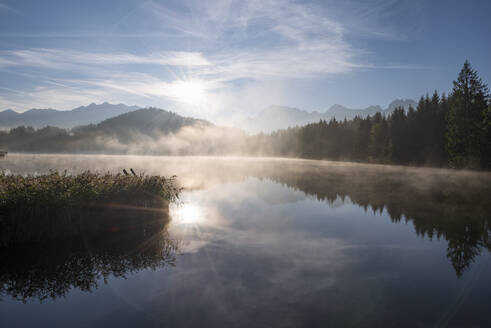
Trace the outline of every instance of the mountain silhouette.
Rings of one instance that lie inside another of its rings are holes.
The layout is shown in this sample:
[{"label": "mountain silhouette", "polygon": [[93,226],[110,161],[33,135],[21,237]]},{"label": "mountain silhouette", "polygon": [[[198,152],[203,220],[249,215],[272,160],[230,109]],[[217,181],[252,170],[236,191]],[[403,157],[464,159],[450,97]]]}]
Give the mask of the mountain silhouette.
[{"label": "mountain silhouette", "polygon": [[336,103],[323,113],[318,111],[310,112],[296,108],[274,105],[263,109],[257,116],[246,119],[239,124],[242,128],[251,133],[266,132],[271,132],[280,129],[284,129],[290,127],[303,125],[321,120],[330,120],[334,118],[337,120],[352,119],[357,116],[364,117],[380,112],[384,114],[390,114],[396,107],[402,107],[407,111],[410,106],[414,108],[418,105],[414,100],[408,99],[396,99],[390,103],[388,107],[384,109],[380,106],[372,106],[362,109],[352,109]]},{"label": "mountain silhouette", "polygon": [[[133,151],[125,147],[129,145],[140,145],[141,147],[137,149],[140,153],[144,153],[150,145],[158,148],[157,139],[175,133],[186,127],[199,128],[200,133],[209,127],[215,127],[208,121],[181,116],[172,112],[155,108],[144,108],[119,115],[96,124],[78,126],[71,129],[49,126],[38,129],[30,127],[20,126],[7,131],[0,131],[0,148],[5,148],[12,151],[29,152],[48,152],[52,153],[65,152],[116,152],[123,153]],[[147,142],[145,148],[141,142],[144,138]],[[117,144],[119,148],[112,147]]]},{"label": "mountain silhouette", "polygon": [[72,130],[76,135],[84,135],[88,134],[101,135],[110,135],[122,140],[131,139],[136,134],[151,136],[158,136],[163,134],[174,133],[186,126],[212,126],[210,122],[203,120],[188,117],[184,117],[172,112],[156,108],[143,108],[107,119],[96,125],[90,125],[77,127]]},{"label": "mountain silhouette", "polygon": [[49,126],[55,126],[63,128],[70,128],[81,125],[96,124],[106,119],[139,109],[141,107],[135,106],[128,106],[124,104],[111,104],[106,102],[101,104],[97,104],[93,103],[87,106],[78,107],[67,111],[51,109],[31,109],[25,112],[21,113],[16,112],[10,109],[0,112],[0,128],[12,128],[23,125],[38,128]]}]

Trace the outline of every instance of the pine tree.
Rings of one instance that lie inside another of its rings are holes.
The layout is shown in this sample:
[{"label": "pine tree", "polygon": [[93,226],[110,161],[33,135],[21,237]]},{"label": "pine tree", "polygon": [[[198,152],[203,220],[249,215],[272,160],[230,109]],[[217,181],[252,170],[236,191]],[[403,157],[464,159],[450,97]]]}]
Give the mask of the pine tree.
[{"label": "pine tree", "polygon": [[363,118],[355,118],[360,121],[356,129],[354,147],[353,155],[354,159],[362,161],[367,160],[369,155],[370,139],[370,135],[372,123],[370,116]]},{"label": "pine tree", "polygon": [[418,114],[412,106],[410,106],[407,112],[406,129],[406,137],[408,141],[407,150],[407,160],[406,164],[415,164],[418,162],[420,142],[421,137],[421,131],[420,131],[417,119]]},{"label": "pine tree", "polygon": [[448,164],[448,158],[446,150],[446,133],[447,125],[446,118],[448,114],[449,108],[448,99],[444,92],[440,99],[437,123],[435,127],[436,130],[437,140],[435,140],[436,144],[437,144],[438,160],[437,164],[441,166]]},{"label": "pine tree", "polygon": [[491,101],[487,108],[483,113],[483,126],[484,144],[482,150],[481,167],[487,169],[491,169]]},{"label": "pine tree", "polygon": [[374,123],[371,128],[370,135],[370,151],[372,159],[377,162],[384,162],[388,159],[390,150],[390,142],[389,127],[386,118],[382,116],[378,111],[374,117]]},{"label": "pine tree", "polygon": [[453,167],[477,167],[481,166],[487,142],[485,134],[484,123],[484,115],[487,105],[487,101],[489,97],[489,92],[487,86],[478,76],[476,71],[472,69],[470,63],[466,61],[456,81],[453,82],[454,86],[450,99],[450,105],[449,112],[447,116],[447,149],[449,157],[449,165]]},{"label": "pine tree", "polygon": [[392,113],[389,119],[390,121],[390,134],[392,146],[392,161],[399,164],[407,162],[408,154],[408,139],[406,134],[407,122],[407,117],[405,113],[404,108],[398,106]]}]

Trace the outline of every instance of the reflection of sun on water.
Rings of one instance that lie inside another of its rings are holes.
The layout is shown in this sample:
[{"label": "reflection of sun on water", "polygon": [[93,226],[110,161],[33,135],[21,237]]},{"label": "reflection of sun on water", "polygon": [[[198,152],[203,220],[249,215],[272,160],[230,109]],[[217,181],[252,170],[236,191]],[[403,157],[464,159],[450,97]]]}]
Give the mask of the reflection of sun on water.
[{"label": "reflection of sun on water", "polygon": [[186,204],[175,207],[172,212],[172,218],[179,224],[185,224],[190,225],[199,223],[203,218],[203,214],[201,208],[195,204]]}]

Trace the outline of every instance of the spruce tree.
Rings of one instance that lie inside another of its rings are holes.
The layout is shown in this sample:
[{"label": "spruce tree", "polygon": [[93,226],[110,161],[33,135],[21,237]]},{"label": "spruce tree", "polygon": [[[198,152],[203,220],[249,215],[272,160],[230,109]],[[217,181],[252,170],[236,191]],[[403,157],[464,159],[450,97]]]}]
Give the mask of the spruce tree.
[{"label": "spruce tree", "polygon": [[452,81],[454,85],[450,99],[450,106],[447,118],[447,148],[449,159],[449,165],[456,168],[467,167],[475,168],[481,166],[486,144],[486,140],[484,125],[484,113],[486,109],[489,96],[489,92],[487,86],[472,68],[469,62],[466,61],[456,81]]},{"label": "spruce tree", "polygon": [[484,144],[482,149],[481,166],[486,169],[491,169],[491,101],[483,114],[483,126]]},{"label": "spruce tree", "polygon": [[406,129],[407,123],[407,117],[403,107],[397,107],[392,113],[390,117],[390,135],[392,146],[392,161],[399,164],[402,163],[406,163],[408,160],[408,141]]},{"label": "spruce tree", "polygon": [[448,99],[444,93],[443,93],[440,100],[438,115],[438,122],[435,128],[437,131],[437,138],[436,142],[438,150],[438,166],[445,166],[448,162],[448,158],[446,150],[446,129],[447,125],[446,118],[448,114],[449,108]]}]

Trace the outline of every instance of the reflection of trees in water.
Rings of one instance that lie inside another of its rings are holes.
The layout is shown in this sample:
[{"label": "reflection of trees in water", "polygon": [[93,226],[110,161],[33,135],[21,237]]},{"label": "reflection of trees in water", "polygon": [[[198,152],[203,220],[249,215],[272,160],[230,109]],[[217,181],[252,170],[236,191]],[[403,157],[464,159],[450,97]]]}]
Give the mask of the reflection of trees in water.
[{"label": "reflection of trees in water", "polygon": [[105,283],[110,276],[123,277],[127,274],[148,268],[153,269],[167,265],[173,265],[179,245],[177,241],[170,239],[166,229],[168,217],[158,212],[150,212],[146,211],[137,216],[135,211],[132,220],[139,222],[129,225],[119,226],[113,222],[111,226],[113,231],[95,231],[85,232],[79,235],[53,240],[15,243],[0,249],[0,295],[9,295],[17,300],[26,301],[31,298],[42,300],[64,296],[72,289],[77,288],[84,291],[94,291],[98,286],[98,280],[103,279]]},{"label": "reflection of trees in water", "polygon": [[453,266],[457,275],[461,275],[484,249],[491,251],[491,203],[488,198],[491,193],[491,175],[475,173],[464,174],[460,172],[396,168],[390,167],[333,165],[328,167],[315,166],[309,167],[296,167],[290,163],[280,168],[279,162],[274,169],[264,169],[254,176],[268,178],[332,204],[336,199],[349,197],[353,203],[357,204],[366,210],[370,209],[376,212],[387,211],[393,222],[400,222],[402,218],[407,222],[412,222],[418,235],[433,238],[443,238],[448,242],[447,255]]}]

